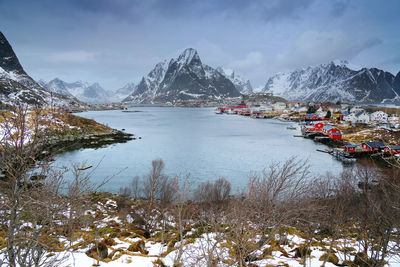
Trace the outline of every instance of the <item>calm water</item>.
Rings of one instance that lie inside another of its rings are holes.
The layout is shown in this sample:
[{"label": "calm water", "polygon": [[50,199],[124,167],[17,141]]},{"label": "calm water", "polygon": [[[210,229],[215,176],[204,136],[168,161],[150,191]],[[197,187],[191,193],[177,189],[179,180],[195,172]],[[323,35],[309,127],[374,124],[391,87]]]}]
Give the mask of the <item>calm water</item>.
[{"label": "calm water", "polygon": [[325,146],[306,139],[292,137],[300,131],[287,130],[286,127],[293,123],[285,123],[274,120],[253,119],[235,115],[217,115],[213,113],[213,109],[197,108],[172,108],[145,107],[132,109],[144,112],[128,113],[120,111],[97,111],[81,113],[77,115],[95,120],[116,129],[126,128],[126,132],[134,133],[142,139],[114,145],[99,149],[85,149],[58,155],[55,164],[69,166],[72,162],[79,163],[85,162],[90,165],[96,165],[101,161],[92,178],[94,182],[123,170],[102,189],[116,193],[121,186],[128,185],[134,176],[146,174],[150,169],[151,161],[157,158],[163,159],[166,165],[165,172],[170,175],[182,175],[190,174],[193,188],[199,183],[224,177],[230,181],[236,190],[246,185],[248,176],[251,171],[260,171],[274,161],[284,161],[293,156],[309,160],[310,170],[315,176],[323,175],[328,171],[332,173],[337,173],[344,167],[329,154],[317,152],[317,148],[323,149]]}]

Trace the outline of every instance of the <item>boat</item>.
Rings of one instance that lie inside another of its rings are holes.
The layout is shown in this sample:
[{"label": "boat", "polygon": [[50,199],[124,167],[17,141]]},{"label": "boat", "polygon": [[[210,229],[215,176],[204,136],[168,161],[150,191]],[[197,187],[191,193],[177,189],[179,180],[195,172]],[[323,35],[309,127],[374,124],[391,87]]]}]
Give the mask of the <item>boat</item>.
[{"label": "boat", "polygon": [[88,169],[92,167],[92,165],[89,165],[85,166],[78,168],[78,170],[84,170]]},{"label": "boat", "polygon": [[214,112],[216,113],[214,114],[223,114],[223,108],[219,107],[220,108],[216,108]]}]

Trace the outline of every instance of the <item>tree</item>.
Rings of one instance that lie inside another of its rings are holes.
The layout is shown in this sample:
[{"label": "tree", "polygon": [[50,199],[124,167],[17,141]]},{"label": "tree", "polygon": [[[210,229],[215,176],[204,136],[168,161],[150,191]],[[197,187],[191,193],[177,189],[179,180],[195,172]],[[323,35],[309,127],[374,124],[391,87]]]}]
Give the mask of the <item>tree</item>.
[{"label": "tree", "polygon": [[6,177],[1,180],[0,192],[2,205],[0,205],[3,210],[0,215],[5,223],[7,234],[7,245],[4,251],[6,264],[13,267],[18,266],[57,266],[63,258],[47,257],[48,252],[53,251],[60,246],[57,238],[58,234],[54,231],[56,222],[66,207],[60,192],[62,183],[62,172],[53,171],[47,164],[42,164],[39,173],[33,174],[31,169],[38,164],[37,159],[41,157],[46,144],[44,128],[40,127],[40,122],[43,118],[43,113],[41,109],[29,110],[23,106],[14,108],[11,113],[2,113],[3,127],[3,135],[0,141],[0,168]]},{"label": "tree", "polygon": [[307,114],[311,114],[316,112],[317,111],[317,107],[314,105],[309,105],[307,110]]},{"label": "tree", "polygon": [[306,208],[301,201],[304,197],[308,189],[307,177],[308,179],[308,167],[306,163],[301,161],[297,161],[294,157],[282,164],[272,163],[267,170],[263,171],[261,175],[255,174],[249,178],[248,190],[246,194],[247,209],[251,210],[250,218],[257,228],[261,235],[259,243],[259,247],[269,242],[275,235],[279,229],[284,223],[287,224],[294,221]]},{"label": "tree", "polygon": [[330,119],[331,117],[331,112],[332,111],[328,110],[325,116],[326,119]]}]

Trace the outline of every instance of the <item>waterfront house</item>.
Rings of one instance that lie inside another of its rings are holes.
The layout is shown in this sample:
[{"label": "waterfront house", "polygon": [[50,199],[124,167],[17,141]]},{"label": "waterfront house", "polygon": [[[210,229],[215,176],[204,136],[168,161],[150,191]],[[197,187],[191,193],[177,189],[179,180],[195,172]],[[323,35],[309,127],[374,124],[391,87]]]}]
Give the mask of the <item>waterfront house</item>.
[{"label": "waterfront house", "polygon": [[394,146],[386,146],[384,149],[384,153],[388,155],[399,155],[400,153],[400,146],[398,145]]},{"label": "waterfront house", "polygon": [[325,135],[329,136],[330,139],[342,139],[342,135],[341,131],[337,128],[331,125],[324,125],[320,132]]},{"label": "waterfront house", "polygon": [[344,151],[347,152],[355,152],[357,147],[356,145],[348,144],[344,146]]},{"label": "waterfront house", "polygon": [[368,142],[363,142],[361,145],[363,149],[369,152],[380,152],[385,148],[385,144],[383,142],[379,141],[372,141]]}]

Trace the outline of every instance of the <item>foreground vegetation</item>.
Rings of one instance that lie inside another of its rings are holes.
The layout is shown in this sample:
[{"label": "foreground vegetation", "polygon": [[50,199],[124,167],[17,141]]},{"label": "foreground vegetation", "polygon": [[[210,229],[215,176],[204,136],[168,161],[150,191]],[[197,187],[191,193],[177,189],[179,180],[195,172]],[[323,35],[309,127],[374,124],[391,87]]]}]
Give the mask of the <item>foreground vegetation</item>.
[{"label": "foreground vegetation", "polygon": [[[163,173],[164,163],[159,159],[153,161],[147,176],[133,178],[130,185],[121,189],[119,194],[98,193],[99,188],[107,181],[94,185],[90,183],[90,173],[80,170],[82,166],[71,166],[72,179],[64,179],[65,170],[52,168],[48,163],[36,160],[43,151],[46,141],[43,134],[44,128],[34,127],[35,133],[28,132],[30,142],[26,142],[28,119],[8,120],[13,130],[6,133],[1,141],[0,168],[3,174],[0,187],[0,266],[76,266],[124,264],[132,263],[136,266],[260,266],[294,266],[298,265],[329,266],[381,266],[399,261],[400,198],[399,191],[400,165],[384,170],[375,168],[371,161],[365,161],[337,177],[311,178],[306,162],[291,159],[286,162],[272,164],[262,172],[251,175],[248,179],[248,186],[238,194],[232,196],[230,183],[224,179],[193,186],[188,177],[169,177]],[[31,167],[39,167],[34,173]]]}]

